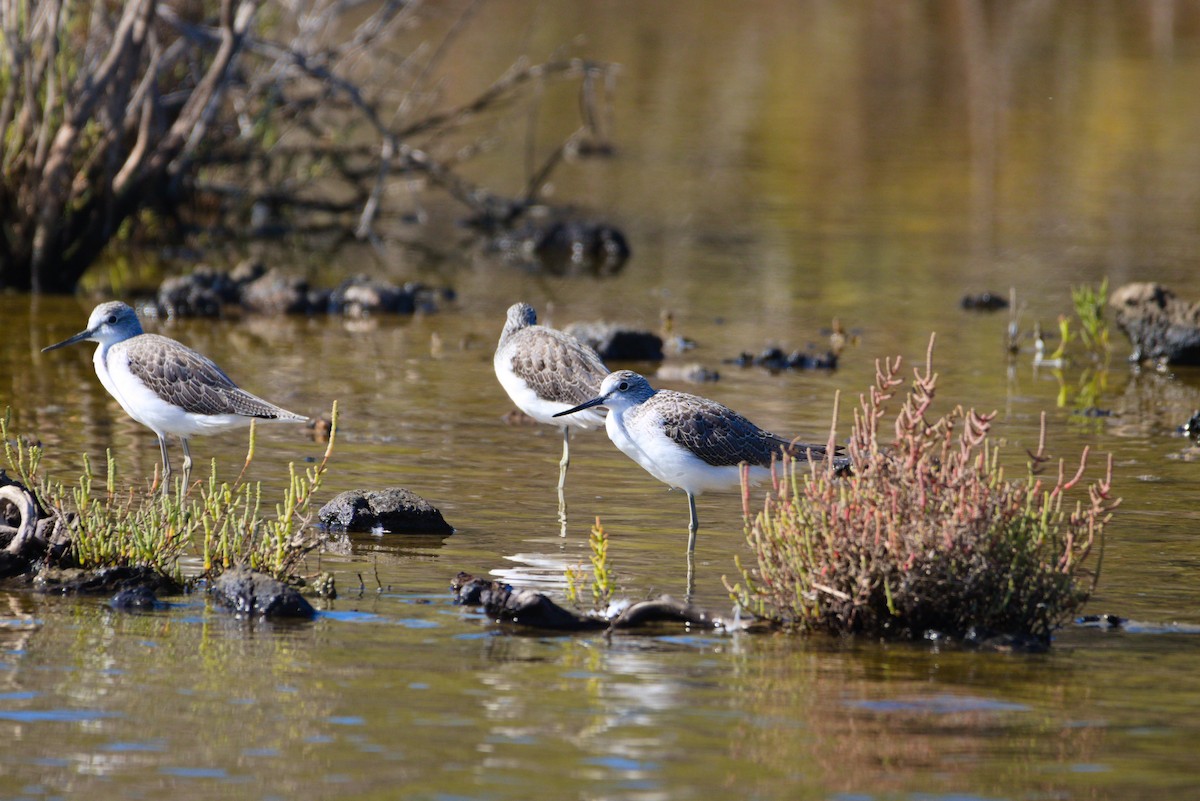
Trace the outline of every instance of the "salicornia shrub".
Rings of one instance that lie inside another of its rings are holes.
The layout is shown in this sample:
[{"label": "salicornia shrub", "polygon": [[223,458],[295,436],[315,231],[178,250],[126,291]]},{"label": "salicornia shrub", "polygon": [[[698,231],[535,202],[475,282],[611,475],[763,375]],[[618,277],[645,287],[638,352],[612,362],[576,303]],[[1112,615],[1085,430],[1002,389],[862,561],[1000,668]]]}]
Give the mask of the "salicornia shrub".
[{"label": "salicornia shrub", "polygon": [[1100,570],[1087,560],[1120,500],[1110,497],[1112,460],[1109,456],[1102,477],[1085,480],[1089,449],[1085,448],[1074,470],[1059,461],[1055,472],[1045,454],[1045,416],[1038,447],[1023,478],[1009,479],[989,433],[993,416],[957,407],[939,417],[929,417],[938,379],[932,368],[932,338],[924,371],[917,370],[897,413],[890,437],[883,429],[886,407],[901,385],[899,358],[878,364],[875,385],[860,400],[846,448],[853,474],[839,476],[830,462],[784,463],[759,512],[751,514],[749,487],[743,484],[747,538],[756,562],[752,567],[738,563],[742,579],[728,588],[742,606],[784,625],[809,630],[905,637],[1014,635],[1048,641],[1051,632],[1083,606]]}]

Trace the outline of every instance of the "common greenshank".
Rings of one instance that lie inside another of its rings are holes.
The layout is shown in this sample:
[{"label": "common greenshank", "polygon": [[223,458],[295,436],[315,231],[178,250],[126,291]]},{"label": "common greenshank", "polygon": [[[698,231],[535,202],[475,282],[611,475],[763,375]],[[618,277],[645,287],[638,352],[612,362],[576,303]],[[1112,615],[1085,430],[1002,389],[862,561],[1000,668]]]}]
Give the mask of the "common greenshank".
[{"label": "common greenshank", "polygon": [[508,309],[506,321],[494,355],[494,367],[498,380],[514,403],[524,412],[541,423],[560,427],[564,436],[558,488],[563,489],[569,461],[569,445],[571,428],[594,429],[604,424],[605,415],[598,410],[590,410],[562,420],[556,420],[564,410],[578,411],[583,402],[595,396],[609,370],[594,350],[567,333],[537,324],[536,312],[528,303],[515,303]]},{"label": "common greenshank", "polygon": [[135,310],[121,301],[101,303],[91,312],[86,329],[63,341],[44,348],[45,353],[83,340],[99,343],[93,358],[95,370],[102,384],[131,418],[154,431],[158,438],[163,462],[164,491],[171,471],[167,451],[167,435],[180,437],[184,453],[183,470],[186,484],[192,463],[188,440],[195,435],[212,433],[248,424],[255,419],[303,422],[309,418],[285,410],[241,389],[210,359],[170,338],[144,333]]},{"label": "common greenshank", "polygon": [[609,409],[605,427],[612,442],[653,476],[673,488],[683,489],[688,497],[690,515],[688,549],[689,564],[693,554],[698,526],[695,497],[705,491],[739,485],[742,463],[748,465],[752,481],[769,477],[772,462],[780,460],[784,452],[801,461],[823,458],[825,446],[793,442],[759,428],[748,419],[718,402],[691,394],[668,390],[655,390],[641,374],[627,370],[614,371],[603,380],[597,396],[573,408],[557,413],[555,417],[579,413],[601,405]]}]

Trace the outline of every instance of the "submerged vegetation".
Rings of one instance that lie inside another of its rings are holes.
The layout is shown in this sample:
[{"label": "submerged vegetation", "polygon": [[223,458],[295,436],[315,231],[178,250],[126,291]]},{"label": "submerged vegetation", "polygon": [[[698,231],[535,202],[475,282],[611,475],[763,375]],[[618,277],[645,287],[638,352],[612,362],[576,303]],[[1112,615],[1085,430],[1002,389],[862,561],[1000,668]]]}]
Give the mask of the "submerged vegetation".
[{"label": "submerged vegetation", "polygon": [[[1109,281],[1106,277],[1094,287],[1087,284],[1071,287],[1071,296],[1074,315],[1062,314],[1057,319],[1057,346],[1050,352],[1041,324],[1036,322],[1033,330],[1034,346],[1033,367],[1047,369],[1058,382],[1059,388],[1056,404],[1060,407],[1073,406],[1077,417],[1099,419],[1109,414],[1099,406],[1108,385],[1108,374],[1113,348],[1105,312],[1109,297]],[[1016,305],[1015,300],[1010,304],[1010,317],[1007,329],[1007,346],[1011,356],[1020,351],[1020,319],[1022,307]],[[1082,365],[1073,397],[1064,374],[1065,369]]]},{"label": "submerged vegetation", "polygon": [[[596,517],[594,525],[590,528],[589,541],[591,573],[591,593],[594,609],[604,610],[612,600],[616,590],[615,578],[608,564],[608,551],[609,539],[599,517]],[[566,572],[567,586],[567,600],[578,605],[581,601],[581,587],[585,571],[580,567],[569,567]]]},{"label": "submerged vegetation", "polygon": [[[924,372],[918,370],[894,420],[894,438],[888,444],[880,424],[899,384],[900,359],[877,365],[876,384],[860,400],[846,449],[855,469],[852,477],[838,478],[827,463],[788,464],[759,512],[751,516],[749,488],[744,488],[747,538],[756,559],[752,568],[738,564],[742,580],[728,587],[736,600],[756,613],[790,627],[831,632],[898,636],[1031,637],[1043,642],[1087,600],[1099,572],[1099,559],[1089,568],[1088,558],[1120,500],[1111,498],[1112,458],[1101,478],[1084,483],[1089,454],[1086,448],[1072,472],[1060,460],[1056,473],[1046,478],[1045,425],[1025,477],[1010,481],[989,433],[993,416],[957,407],[937,418],[929,418],[936,387],[931,341]],[[1068,501],[1068,492],[1086,487],[1083,500]]]},{"label": "submerged vegetation", "polygon": [[158,477],[143,491],[119,486],[117,463],[109,450],[102,482],[98,481],[88,456],[83,457],[83,470],[74,486],[45,477],[41,472],[42,449],[10,433],[7,419],[0,420],[0,433],[9,467],[33,495],[40,507],[65,524],[69,545],[56,562],[86,569],[143,566],[182,583],[180,560],[188,555],[201,556],[203,568],[192,580],[212,579],[231,567],[244,566],[284,581],[296,581],[302,558],[320,543],[307,529],[312,516],[311,504],[329,464],[336,439],[338,412],[334,402],[327,448],[320,463],[303,471],[289,465],[290,481],[272,515],[265,511],[262,483],[244,479],[255,452],[255,427],[251,425],[247,457],[239,476],[231,482],[219,480],[214,458],[207,479],[185,484],[181,477],[166,491],[161,491]]}]

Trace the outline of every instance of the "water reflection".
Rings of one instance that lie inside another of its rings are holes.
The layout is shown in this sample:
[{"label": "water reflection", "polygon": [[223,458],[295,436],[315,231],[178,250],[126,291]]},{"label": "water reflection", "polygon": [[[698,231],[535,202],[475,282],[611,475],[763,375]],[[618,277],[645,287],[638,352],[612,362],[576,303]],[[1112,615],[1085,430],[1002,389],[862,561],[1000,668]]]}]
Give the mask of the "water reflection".
[{"label": "water reflection", "polygon": [[[931,653],[925,649],[899,647],[879,650],[811,648],[806,650],[780,642],[787,659],[771,659],[757,651],[736,662],[733,683],[748,715],[734,724],[733,755],[761,766],[768,775],[783,775],[796,768],[795,755],[806,754],[809,778],[833,793],[857,794],[869,787],[874,794],[913,792],[953,792],[967,785],[983,796],[1057,791],[1062,780],[1046,769],[1049,762],[1069,772],[1072,765],[1093,762],[1104,748],[1105,729],[1073,719],[1073,711],[1083,707],[1091,692],[1068,661],[1003,657],[965,652]],[[1036,696],[1023,695],[1036,686]]]}]

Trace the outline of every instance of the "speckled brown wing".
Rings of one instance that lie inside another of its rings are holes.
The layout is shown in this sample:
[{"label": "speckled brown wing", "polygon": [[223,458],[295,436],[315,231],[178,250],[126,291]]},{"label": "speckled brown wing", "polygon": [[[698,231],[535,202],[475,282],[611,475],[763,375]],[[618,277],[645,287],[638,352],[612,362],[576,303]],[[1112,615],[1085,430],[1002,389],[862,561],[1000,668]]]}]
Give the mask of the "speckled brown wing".
[{"label": "speckled brown wing", "polygon": [[238,388],[218,366],[206,357],[173,340],[153,334],[143,334],[121,343],[126,351],[129,370],[164,400],[191,413],[205,415],[233,414],[264,419],[291,418],[296,416]]},{"label": "speckled brown wing", "polygon": [[576,406],[597,396],[600,385],[609,372],[596,352],[573,337],[557,330],[537,325],[514,332],[506,346],[512,354],[511,363],[514,374],[523,380],[542,399]]},{"label": "speckled brown wing", "polygon": [[689,394],[662,390],[651,399],[655,403],[669,406],[672,413],[662,417],[663,430],[673,441],[690,450],[710,466],[734,466],[744,462],[753,465],[770,467],[773,457],[779,459],[782,448],[788,448],[794,458],[804,461],[808,447],[815,453],[824,453],[824,446],[791,445],[789,441],[761,429],[741,415],[714,401]]}]

